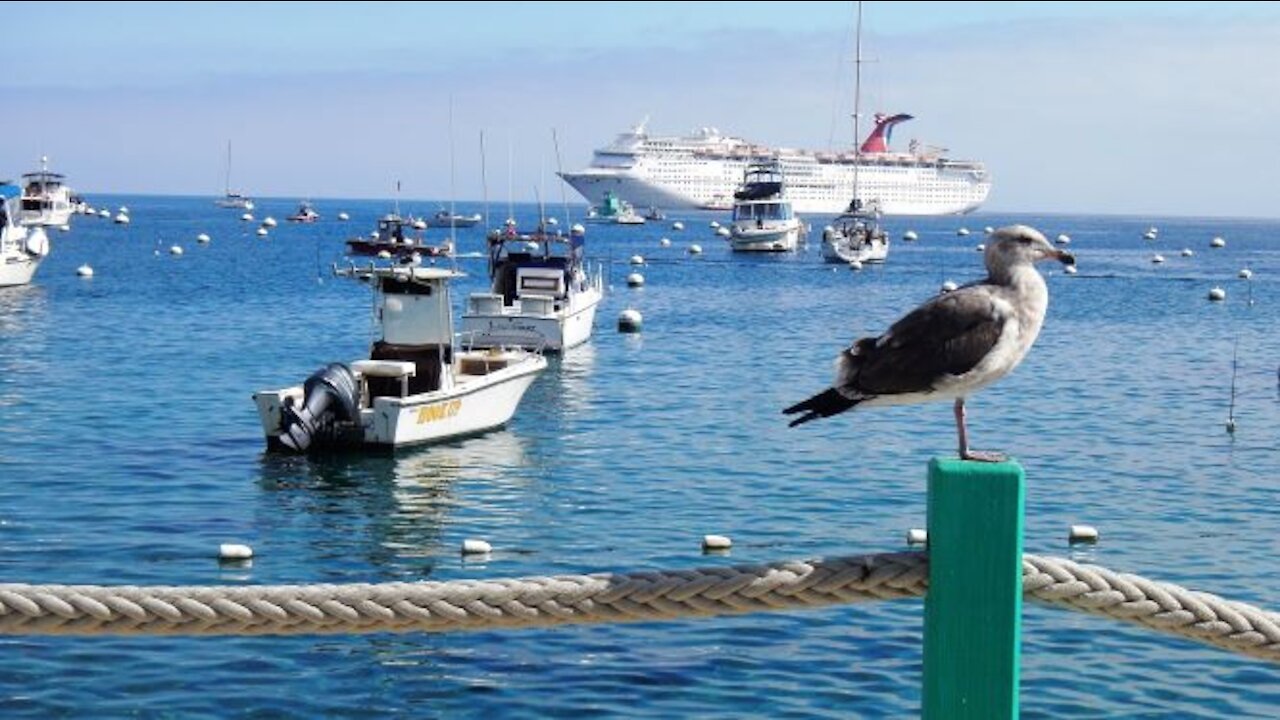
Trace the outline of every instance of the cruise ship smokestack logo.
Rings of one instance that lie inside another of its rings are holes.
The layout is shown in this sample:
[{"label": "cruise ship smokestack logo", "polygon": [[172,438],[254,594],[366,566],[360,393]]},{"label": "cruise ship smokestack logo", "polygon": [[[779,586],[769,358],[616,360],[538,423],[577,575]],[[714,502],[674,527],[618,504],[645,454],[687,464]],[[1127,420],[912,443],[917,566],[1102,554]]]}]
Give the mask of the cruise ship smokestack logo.
[{"label": "cruise ship smokestack logo", "polygon": [[861,152],[867,154],[878,154],[888,152],[888,147],[891,140],[892,131],[897,124],[913,119],[912,115],[902,113],[891,116],[887,116],[881,113],[874,114],[875,128],[861,147]]}]

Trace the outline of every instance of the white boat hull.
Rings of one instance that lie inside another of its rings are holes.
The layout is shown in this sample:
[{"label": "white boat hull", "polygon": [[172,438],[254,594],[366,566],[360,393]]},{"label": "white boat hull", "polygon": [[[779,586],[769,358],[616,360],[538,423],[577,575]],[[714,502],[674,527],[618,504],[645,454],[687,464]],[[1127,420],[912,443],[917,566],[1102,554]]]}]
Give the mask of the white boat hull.
[{"label": "white boat hull", "polygon": [[787,252],[794,251],[798,244],[802,225],[797,219],[783,224],[758,227],[750,223],[734,223],[731,229],[730,244],[732,250],[738,252]]},{"label": "white boat hull", "polygon": [[854,245],[843,236],[833,237],[829,233],[824,235],[822,246],[823,259],[829,263],[841,263],[848,264],[856,261],[862,263],[882,263],[886,261],[889,247],[888,239],[876,239],[869,243]]},{"label": "white boat hull", "polygon": [[[517,299],[511,306],[491,307],[501,301],[487,303],[492,309],[486,312],[477,309],[483,305],[476,298],[492,299],[496,296],[484,294],[473,295],[462,318],[461,329],[465,344],[479,348],[506,346],[517,346],[534,349],[540,348],[550,351],[562,351],[584,343],[591,337],[596,311],[603,294],[601,286],[594,282],[586,289],[572,294],[568,300],[552,301],[548,298],[535,303]],[[551,306],[549,312],[532,309]]]},{"label": "white boat hull", "polygon": [[29,255],[25,253],[19,253],[0,257],[0,287],[8,287],[29,284],[43,258]]},{"label": "white boat hull", "polygon": [[[465,368],[465,360],[479,353],[459,353],[459,364],[454,366],[453,383],[450,388],[404,397],[379,397],[359,409],[364,446],[390,448],[435,443],[477,434],[504,426],[514,414],[525,392],[547,364],[546,358],[526,353],[519,362],[483,375],[473,375],[457,371],[458,366]],[[296,404],[303,402],[303,387],[296,386],[279,390],[260,391],[254,395],[263,431],[270,447],[277,447],[281,431],[282,409],[288,397]]]}]

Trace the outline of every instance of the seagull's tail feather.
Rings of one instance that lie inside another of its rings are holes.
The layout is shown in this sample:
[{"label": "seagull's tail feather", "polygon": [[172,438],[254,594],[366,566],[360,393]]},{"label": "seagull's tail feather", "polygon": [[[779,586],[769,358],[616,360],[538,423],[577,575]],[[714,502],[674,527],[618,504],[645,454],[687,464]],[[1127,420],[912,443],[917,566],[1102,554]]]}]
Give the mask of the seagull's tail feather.
[{"label": "seagull's tail feather", "polygon": [[805,413],[798,418],[790,422],[789,426],[794,427],[818,419],[832,416],[843,412],[855,406],[859,401],[849,399],[842,395],[834,388],[830,388],[784,410],[783,413],[789,415],[799,413]]}]

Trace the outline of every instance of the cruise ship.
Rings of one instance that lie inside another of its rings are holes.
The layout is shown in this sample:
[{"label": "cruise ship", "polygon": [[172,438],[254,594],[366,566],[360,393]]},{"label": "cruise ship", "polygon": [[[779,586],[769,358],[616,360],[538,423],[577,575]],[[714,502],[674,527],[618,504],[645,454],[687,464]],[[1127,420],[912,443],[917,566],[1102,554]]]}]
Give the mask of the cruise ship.
[{"label": "cruise ship", "polygon": [[894,152],[888,147],[893,127],[912,118],[911,114],[875,115],[875,127],[856,152],[835,153],[767,147],[719,133],[715,128],[704,128],[682,137],[649,136],[645,122],[618,136],[609,146],[596,150],[589,168],[575,172],[563,172],[558,174],[590,203],[595,203],[609,190],[634,205],[678,209],[731,209],[733,193],[749,164],[777,160],[786,179],[786,197],[798,213],[837,214],[852,203],[855,172],[862,200],[876,200],[884,214],[906,216],[962,214],[976,210],[985,200],[992,186],[989,174],[981,162],[948,158],[945,150],[911,141],[907,152]]}]

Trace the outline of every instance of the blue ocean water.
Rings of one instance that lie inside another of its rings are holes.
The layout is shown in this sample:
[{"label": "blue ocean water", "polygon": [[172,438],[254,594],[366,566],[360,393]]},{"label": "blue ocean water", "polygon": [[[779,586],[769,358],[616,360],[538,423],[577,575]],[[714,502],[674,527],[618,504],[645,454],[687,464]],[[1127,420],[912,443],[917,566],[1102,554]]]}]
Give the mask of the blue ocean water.
[{"label": "blue ocean water", "polygon": [[[89,200],[132,210],[129,227],[77,216],[71,233],[51,233],[54,250],[30,287],[0,290],[0,565],[5,582],[198,585],[439,580],[700,566],[899,550],[907,528],[924,526],[926,463],[955,450],[948,404],[868,410],[789,430],[779,410],[830,383],[833,355],[854,337],[876,333],[947,281],[980,277],[982,226],[1022,222],[1071,236],[1081,272],[1072,278],[1049,266],[1050,314],[1038,344],[1017,372],[970,401],[973,444],[1014,454],[1028,470],[1026,551],[1088,561],[1274,608],[1280,593],[1280,387],[1280,221],[1006,215],[893,220],[893,234],[915,228],[919,243],[895,242],[887,266],[855,272],[822,264],[817,246],[782,257],[734,257],[707,226],[717,214],[685,213],[683,233],[661,226],[589,228],[588,254],[606,265],[611,284],[591,343],[552,360],[507,429],[478,438],[378,457],[313,460],[266,455],[250,392],[298,382],[327,361],[356,359],[367,351],[372,329],[368,288],[329,275],[348,235],[370,231],[386,202],[317,201],[324,220],[308,227],[283,223],[295,202],[265,200],[254,213],[282,220],[266,239],[206,198],[112,197]],[[667,623],[481,633],[280,638],[0,638],[0,707],[6,717],[533,717],[905,717],[920,712],[922,603],[899,601],[825,610]],[[1124,625],[1028,603],[1023,623],[1023,717],[1275,717],[1280,710],[1280,679],[1272,666]],[[223,542],[248,542],[258,553],[250,567],[220,566],[213,555]],[[486,285],[484,259],[470,256],[454,300]],[[457,549],[467,537],[487,538],[497,551],[482,564],[462,560]],[[1097,525],[1103,542],[1083,550],[1066,546],[1068,525]],[[729,557],[703,557],[699,539],[710,532],[734,537]],[[643,334],[618,335],[613,321],[626,306],[644,312]],[[626,288],[627,257],[647,257],[644,289]],[[459,252],[482,253],[483,229],[459,230]],[[1235,435],[1225,430],[1236,350]],[[1225,303],[1205,300],[1213,285],[1228,290]],[[1155,243],[1140,238],[1150,224],[1161,228]],[[88,281],[74,273],[85,262],[97,271]]]}]

